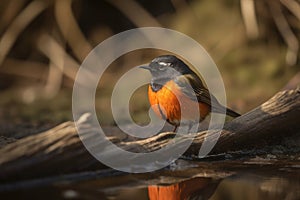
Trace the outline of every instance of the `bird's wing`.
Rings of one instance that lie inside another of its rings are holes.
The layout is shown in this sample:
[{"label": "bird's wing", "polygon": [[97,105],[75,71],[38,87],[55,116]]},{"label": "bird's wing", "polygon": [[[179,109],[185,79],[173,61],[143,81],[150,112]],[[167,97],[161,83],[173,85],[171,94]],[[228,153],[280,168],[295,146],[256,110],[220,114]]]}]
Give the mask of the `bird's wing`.
[{"label": "bird's wing", "polygon": [[209,93],[208,89],[206,89],[199,77],[195,74],[186,74],[184,75],[178,76],[175,81],[180,88],[181,88],[185,95],[186,95],[192,99],[192,100],[208,104],[209,106],[213,107],[214,112],[221,113],[227,112],[226,113],[226,114],[233,117],[237,117],[241,115],[237,113],[230,109],[225,107],[219,103],[217,99],[213,95]]},{"label": "bird's wing", "polygon": [[209,105],[211,105],[210,95],[209,92],[204,86],[202,82],[196,75],[190,74],[186,74],[184,75],[178,76],[175,81],[177,84],[185,94],[186,95],[192,99],[192,100],[205,103]]},{"label": "bird's wing", "polygon": [[214,105],[217,109],[224,108],[213,95],[210,95],[209,91],[205,87],[200,79],[197,75],[193,74],[187,74],[179,76],[178,76],[176,80],[175,81],[180,88],[181,86],[182,91],[189,97],[193,100],[196,101],[208,104],[209,106]]}]

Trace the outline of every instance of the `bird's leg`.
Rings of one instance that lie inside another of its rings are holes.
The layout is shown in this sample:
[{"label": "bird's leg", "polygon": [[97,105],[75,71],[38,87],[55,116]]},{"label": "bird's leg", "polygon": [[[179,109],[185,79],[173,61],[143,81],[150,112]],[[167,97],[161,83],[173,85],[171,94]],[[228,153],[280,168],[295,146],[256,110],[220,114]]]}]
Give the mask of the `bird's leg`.
[{"label": "bird's leg", "polygon": [[178,125],[175,125],[175,127],[173,131],[174,132],[176,132],[178,127]]}]

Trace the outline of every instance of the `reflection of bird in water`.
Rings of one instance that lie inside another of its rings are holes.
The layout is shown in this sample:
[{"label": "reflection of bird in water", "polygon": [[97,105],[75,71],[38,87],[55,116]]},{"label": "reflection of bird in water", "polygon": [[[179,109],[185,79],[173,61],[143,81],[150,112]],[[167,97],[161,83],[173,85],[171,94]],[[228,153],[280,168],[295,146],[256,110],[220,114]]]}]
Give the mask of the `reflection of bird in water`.
[{"label": "reflection of bird in water", "polygon": [[197,177],[199,178],[195,178],[177,183],[176,184],[160,186],[158,185],[148,186],[148,195],[150,200],[177,200],[198,199],[204,199],[202,200],[208,199],[213,195],[217,187],[221,180],[211,179],[213,178],[209,178]]},{"label": "reflection of bird in water", "polygon": [[150,71],[152,76],[151,82],[148,89],[148,97],[153,110],[158,116],[175,126],[174,133],[181,122],[187,122],[190,128],[197,121],[201,122],[211,111],[213,106],[215,112],[222,113],[226,112],[226,114],[232,117],[238,117],[240,115],[232,110],[221,105],[215,97],[206,89],[201,80],[183,61],[172,55],[164,55],[156,58],[147,66],[142,66],[140,67]]}]

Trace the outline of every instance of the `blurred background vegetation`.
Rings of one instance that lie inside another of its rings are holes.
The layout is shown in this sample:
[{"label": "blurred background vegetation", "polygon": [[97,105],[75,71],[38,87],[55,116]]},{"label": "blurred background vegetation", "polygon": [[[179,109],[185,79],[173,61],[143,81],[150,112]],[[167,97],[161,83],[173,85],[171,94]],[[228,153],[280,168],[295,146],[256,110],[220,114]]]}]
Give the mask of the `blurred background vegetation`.
[{"label": "blurred background vegetation", "polygon": [[[285,88],[293,88],[299,83],[300,77],[299,69],[300,3],[296,0],[224,0],[220,1],[202,0],[165,0],[161,1],[131,0],[34,0],[1,0],[0,5],[0,130],[2,135],[17,137],[22,137],[25,129],[30,132],[48,128],[63,121],[72,120],[71,105],[72,88],[76,74],[80,64],[91,50],[98,44],[113,35],[132,28],[152,26],[170,28],[188,35],[200,43],[205,48],[215,61],[223,77],[227,93],[228,106],[242,113],[246,112],[262,103],[269,98],[276,92]],[[149,49],[136,51],[124,55],[115,61],[105,73],[96,96],[96,109],[101,113],[100,117],[103,124],[114,125],[110,109],[110,95],[114,82],[124,73],[132,67],[149,61],[163,52]],[[141,87],[132,98],[131,110],[134,120],[142,122],[148,121],[147,114],[149,106],[146,94],[146,87]]]}]

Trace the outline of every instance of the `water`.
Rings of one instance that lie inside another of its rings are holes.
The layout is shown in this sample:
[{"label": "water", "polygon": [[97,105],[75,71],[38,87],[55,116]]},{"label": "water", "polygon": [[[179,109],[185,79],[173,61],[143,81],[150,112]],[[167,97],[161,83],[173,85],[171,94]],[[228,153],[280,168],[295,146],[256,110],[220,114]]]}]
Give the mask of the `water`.
[{"label": "water", "polygon": [[109,173],[105,172],[105,177],[102,171],[82,174],[75,178],[67,178],[63,176],[50,179],[41,179],[37,181],[10,184],[10,189],[2,190],[0,194],[1,199],[89,199],[114,199],[118,200],[133,199],[194,199],[229,200],[251,199],[274,200],[278,199],[295,200],[300,200],[300,161],[280,161],[260,159],[255,158],[247,161],[224,161],[202,162],[178,161],[176,165],[156,172],[143,174]]}]

